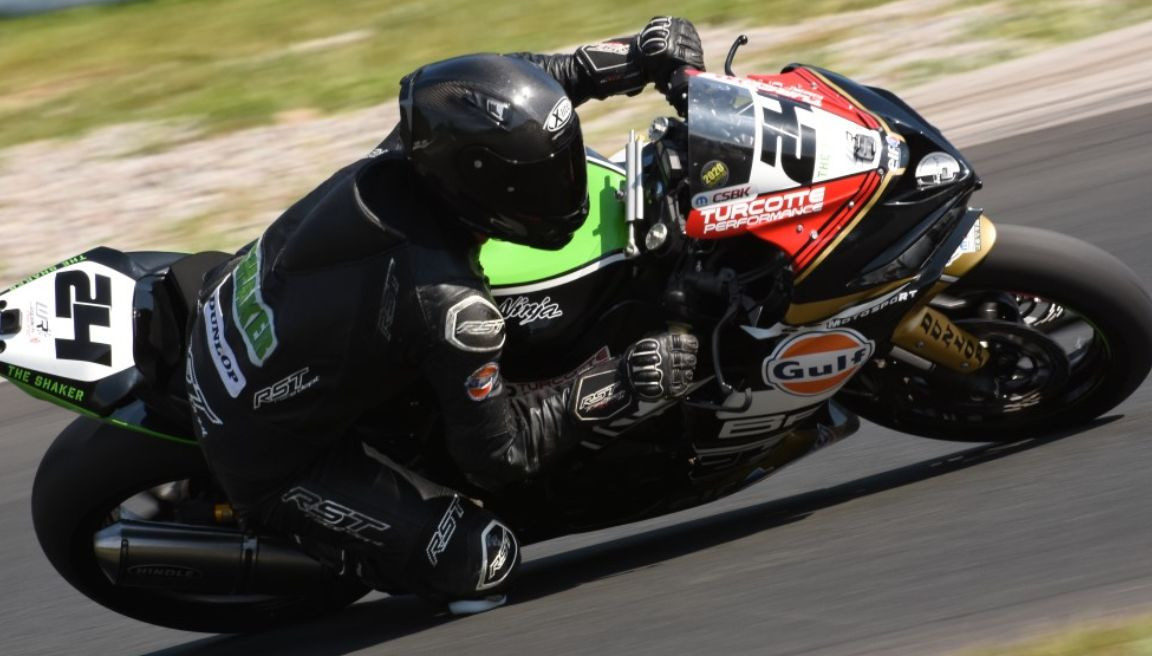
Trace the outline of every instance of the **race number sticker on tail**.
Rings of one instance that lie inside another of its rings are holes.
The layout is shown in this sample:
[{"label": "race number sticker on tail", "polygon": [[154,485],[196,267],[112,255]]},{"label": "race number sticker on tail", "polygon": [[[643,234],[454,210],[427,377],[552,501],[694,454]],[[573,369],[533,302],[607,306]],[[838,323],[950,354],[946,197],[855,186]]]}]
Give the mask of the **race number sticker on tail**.
[{"label": "race number sticker on tail", "polygon": [[[133,313],[134,279],[105,265],[92,261],[82,255],[52,267],[19,283],[3,294],[4,335],[0,361],[14,368],[85,383],[101,380],[134,366],[133,347]],[[14,378],[36,387],[36,379],[47,381],[46,377],[21,375]]]},{"label": "race number sticker on tail", "polygon": [[874,352],[874,343],[856,331],[848,329],[836,329],[801,333],[784,339],[763,363],[763,382],[792,395],[810,397],[831,395],[868,362]]}]

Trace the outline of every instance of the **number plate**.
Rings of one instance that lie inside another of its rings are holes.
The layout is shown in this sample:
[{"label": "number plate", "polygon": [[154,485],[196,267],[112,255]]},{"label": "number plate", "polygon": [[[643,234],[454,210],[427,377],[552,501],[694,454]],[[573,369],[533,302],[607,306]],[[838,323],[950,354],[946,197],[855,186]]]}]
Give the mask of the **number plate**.
[{"label": "number plate", "polygon": [[57,377],[85,383],[95,382],[133,367],[133,301],[135,286],[134,279],[98,262],[84,260],[42,273],[4,293],[0,299],[6,303],[6,310],[19,310],[21,319],[19,331],[4,335],[5,349],[0,355],[4,376],[36,386],[31,380],[23,380],[27,373]]}]

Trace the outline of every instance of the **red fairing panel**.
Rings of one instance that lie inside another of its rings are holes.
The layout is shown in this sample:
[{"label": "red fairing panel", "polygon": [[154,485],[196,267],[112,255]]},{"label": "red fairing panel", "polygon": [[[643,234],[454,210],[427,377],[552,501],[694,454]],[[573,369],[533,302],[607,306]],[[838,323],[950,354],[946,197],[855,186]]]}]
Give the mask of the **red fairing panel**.
[{"label": "red fairing panel", "polygon": [[796,270],[804,268],[851,220],[879,186],[882,176],[876,172],[869,172],[804,188],[758,196],[754,199],[715,205],[691,210],[685,230],[690,237],[701,239],[722,238],[750,232],[765,240],[775,244],[794,258]]},{"label": "red fairing panel", "polygon": [[[754,118],[741,110],[752,136],[745,135],[745,143],[751,143],[751,172],[729,180],[724,168],[709,162],[705,169],[709,176],[700,180],[686,223],[686,234],[696,239],[715,239],[750,233],[777,246],[793,257],[798,273],[814,261],[868,205],[881,187],[890,153],[887,136],[880,121],[807,69],[799,68],[783,74],[742,79],[709,75],[717,83],[750,90],[755,109]],[[713,169],[720,172],[721,183],[711,186]]]},{"label": "red fairing panel", "polygon": [[849,99],[842,95],[826,83],[820,77],[804,68],[798,68],[788,72],[775,75],[750,75],[746,78],[757,83],[763,88],[782,97],[804,102],[852,121],[868,129],[880,129],[880,124],[873,115],[859,108]]}]

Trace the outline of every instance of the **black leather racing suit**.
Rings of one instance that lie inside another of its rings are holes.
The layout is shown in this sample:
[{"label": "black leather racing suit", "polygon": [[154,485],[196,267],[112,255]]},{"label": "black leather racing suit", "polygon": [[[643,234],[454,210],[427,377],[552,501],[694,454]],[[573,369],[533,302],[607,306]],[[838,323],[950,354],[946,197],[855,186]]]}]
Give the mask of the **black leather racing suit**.
[{"label": "black leather racing suit", "polygon": [[[515,535],[494,516],[452,490],[419,477],[354,437],[365,416],[418,381],[431,385],[443,419],[447,451],[472,483],[489,490],[539,473],[579,440],[580,424],[632,402],[614,361],[591,372],[605,404],[575,413],[571,387],[554,388],[513,399],[504,394],[498,366],[505,337],[503,319],[493,303],[477,260],[478,244],[415,173],[391,136],[367,157],[344,168],[286,211],[256,242],[207,276],[189,346],[187,385],[202,447],[212,468],[242,517],[265,528],[292,535],[307,552],[379,588],[408,590],[445,598],[474,596],[500,590],[520,560]],[[559,80],[575,103],[616,93],[639,92],[645,80],[619,43],[580,48],[574,56],[519,55],[543,67]]]}]

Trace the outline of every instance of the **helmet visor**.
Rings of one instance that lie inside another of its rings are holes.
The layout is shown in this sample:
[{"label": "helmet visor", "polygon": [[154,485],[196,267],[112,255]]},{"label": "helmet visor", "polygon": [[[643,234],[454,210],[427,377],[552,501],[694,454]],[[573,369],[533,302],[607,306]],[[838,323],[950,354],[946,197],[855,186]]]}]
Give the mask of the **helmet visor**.
[{"label": "helmet visor", "polygon": [[570,142],[547,158],[534,161],[520,161],[507,159],[484,147],[469,148],[462,153],[460,161],[461,177],[465,182],[468,196],[476,201],[478,205],[494,215],[530,223],[564,223],[563,228],[573,231],[581,225],[586,217],[587,199],[587,174],[583,142],[578,133]]}]

